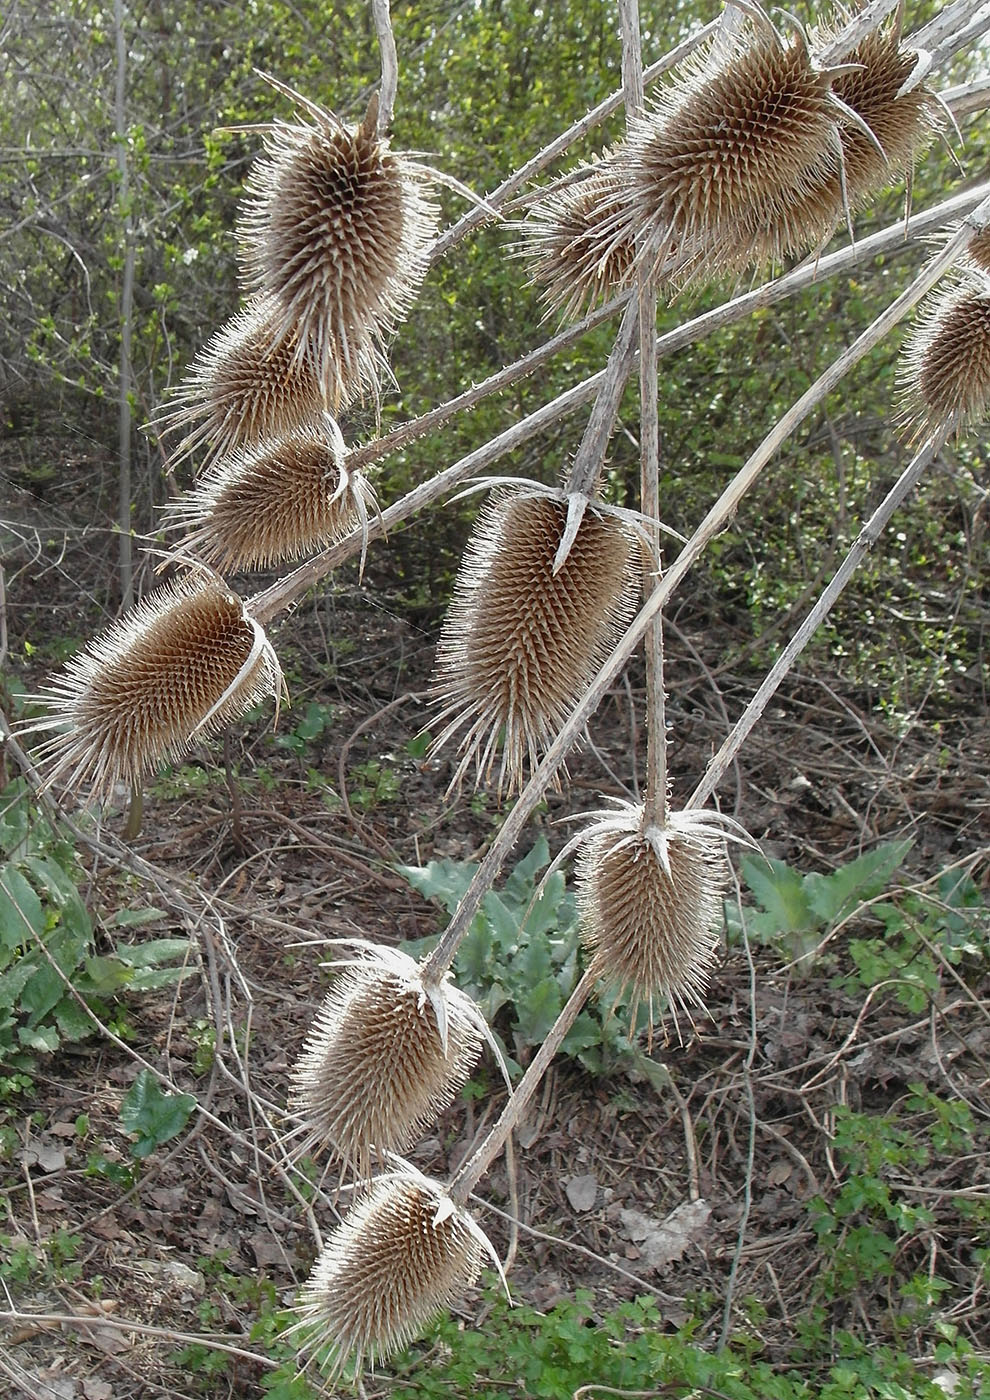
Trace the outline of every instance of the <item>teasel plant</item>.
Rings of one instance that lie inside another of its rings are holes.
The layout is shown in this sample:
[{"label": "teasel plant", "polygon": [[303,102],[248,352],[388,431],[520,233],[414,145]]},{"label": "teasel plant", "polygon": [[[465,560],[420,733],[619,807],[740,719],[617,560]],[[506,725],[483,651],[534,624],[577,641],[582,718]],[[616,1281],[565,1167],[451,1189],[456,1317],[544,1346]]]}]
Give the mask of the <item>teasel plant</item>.
[{"label": "teasel plant", "polygon": [[[257,673],[277,693],[277,676],[263,628],[328,572],[406,515],[458,489],[548,423],[594,400],[593,416],[566,487],[532,492],[557,507],[558,535],[549,569],[551,579],[566,568],[587,518],[615,520],[632,539],[649,588],[639,612],[562,707],[563,716],[526,757],[531,776],[511,775],[520,793],[433,953],[417,964],[365,944],[344,950],[338,983],[320,1015],[321,1044],[309,1043],[291,1079],[300,1137],[314,1152],[332,1151],[359,1177],[383,1161],[389,1170],[356,1194],[354,1207],[333,1235],[303,1293],[303,1333],[332,1353],[335,1370],[349,1354],[359,1360],[386,1358],[473,1279],[488,1250],[475,1233],[467,1202],[554,1054],[571,1018],[606,973],[641,998],[679,998],[690,1012],[711,962],[706,949],[686,970],[632,962],[630,971],[605,967],[597,949],[564,1014],[534,1059],[493,1132],[448,1183],[431,1182],[388,1154],[406,1150],[434,1113],[450,1103],[485,1040],[484,1029],[448,979],[452,959],[486,892],[606,691],[646,637],[653,654],[651,741],[647,799],[617,840],[656,830],[666,841],[646,843],[684,910],[686,881],[675,880],[671,845],[719,853],[696,881],[705,892],[721,878],[725,828],[713,813],[687,817],[712,796],[720,774],[713,768],[680,813],[671,810],[664,771],[666,724],[663,712],[662,611],[707,544],[726,524],[782,443],[848,372],[921,298],[990,225],[990,202],[984,200],[903,293],[807,391],[752,454],[669,565],[660,571],[655,508],[645,499],[636,515],[620,516],[598,494],[598,475],[623,384],[636,355],[636,342],[655,395],[656,368],[648,359],[658,349],[650,285],[658,258],[653,254],[636,267],[636,301],[626,295],[623,322],[608,369],[389,506],[376,520],[357,521],[348,535],[244,603],[226,591],[240,646],[249,638],[249,648],[220,691],[189,707],[158,749],[170,755],[243,702],[244,689]],[[71,788],[94,779],[103,788],[109,773],[131,773],[126,742],[101,748],[80,698],[87,686],[65,679],[52,687],[55,712],[48,729],[66,726],[51,755],[59,779]],[[811,280],[870,256],[878,244],[865,239],[862,246],[744,296],[658,340],[664,353]],[[349,472],[435,425],[445,409],[346,455]],[[374,1121],[373,1102],[382,1081],[383,1063],[368,1051],[373,1043],[406,1060],[390,1083],[387,1122]],[[103,697],[120,676],[96,644],[82,670]],[[338,1082],[348,1085],[340,1110],[356,1105],[347,1122],[320,1095]],[[125,650],[123,679],[132,682],[146,658],[136,646]],[[151,724],[150,686],[137,693],[142,723]],[[518,496],[531,488],[501,480],[495,488]],[[312,422],[328,409],[321,389]],[[389,1041],[390,1020],[400,1022],[400,1039]],[[934,431],[923,451],[938,450]],[[439,1085],[422,1098],[423,1081]],[[644,460],[652,453],[644,426]],[[865,528],[860,558],[870,544]],[[597,833],[611,842],[615,829]]]}]

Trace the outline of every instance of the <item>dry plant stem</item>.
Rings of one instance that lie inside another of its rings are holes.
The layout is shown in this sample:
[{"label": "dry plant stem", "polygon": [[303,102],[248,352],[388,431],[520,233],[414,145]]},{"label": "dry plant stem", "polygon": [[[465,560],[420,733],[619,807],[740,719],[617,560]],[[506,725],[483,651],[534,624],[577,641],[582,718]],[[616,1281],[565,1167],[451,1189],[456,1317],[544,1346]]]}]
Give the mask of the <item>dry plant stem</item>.
[{"label": "dry plant stem", "polygon": [[379,138],[385,137],[391,124],[398,81],[398,61],[390,14],[390,0],[372,0],[372,11],[381,54],[382,71],[377,128]]},{"label": "dry plant stem", "polygon": [[588,423],[569,474],[566,489],[569,494],[592,495],[602,467],[606,450],[614,429],[620,404],[637,351],[639,309],[636,300],[631,298],[628,302],[606,366]]},{"label": "dry plant stem", "polygon": [[586,970],[507,1103],[502,1113],[478,1149],[457,1171],[449,1183],[448,1193],[457,1205],[464,1206],[472,1192],[508,1138],[597,981],[596,975]]},{"label": "dry plant stem", "polygon": [[944,90],[939,94],[942,100],[957,119],[984,109],[990,105],[990,77],[985,77]]},{"label": "dry plant stem", "polygon": [[925,26],[910,36],[911,46],[937,55],[939,63],[943,63],[954,54],[985,32],[990,25],[990,5],[984,0],[957,0],[943,9]]},{"label": "dry plant stem", "polygon": [[712,758],[704,775],[687,802],[687,807],[703,806],[712,794],[797,658],[820,626],[866,554],[875,545],[891,516],[920,478],[942,444],[942,433],[936,433],[925,442],[858,534],[857,539],[820,597],[790,640],[717,753]]},{"label": "dry plant stem", "polygon": [[[619,89],[586,114],[523,165],[484,199],[489,208],[501,208],[515,192],[545,169],[574,143],[615,112],[624,102],[624,89]],[[709,37],[718,27],[719,19],[706,25],[647,68],[643,76],[644,83],[649,83],[678,64]],[[468,234],[491,217],[487,209],[477,206],[464,215],[457,223],[440,235],[429,251],[430,262],[437,261]]]},{"label": "dry plant stem", "polygon": [[816,61],[825,67],[837,64],[860,43],[859,42],[876,29],[897,7],[901,0],[872,0],[845,25],[832,43],[816,55]]},{"label": "dry plant stem", "polygon": [[672,593],[714,535],[724,529],[753,483],[788,436],[843,378],[933,286],[945,270],[959,257],[974,234],[990,222],[990,197],[971,214],[954,237],[907,288],[810,387],[776,425],[721,494],[653,592],[556,737],[498,833],[464,895],[445,933],[423,964],[423,982],[439,984],[488,889],[561,763],[607,691]]},{"label": "dry plant stem", "polygon": [[[657,338],[658,357],[668,356],[739,320],[754,310],[772,306],[810,285],[859,267],[872,257],[905,246],[905,224],[900,218],[893,226],[767,283],[687,322]],[[606,371],[602,370],[564,393],[399,499],[369,524],[367,539],[377,539],[417,512],[435,503],[471,475],[482,472],[503,456],[593,399]],[[360,553],[366,537],[359,529],[312,558],[250,600],[250,615],[262,623],[270,621],[331,571]],[[909,236],[917,239],[955,218],[968,215],[990,191],[990,183],[985,183],[912,217],[906,226]],[[443,406],[425,417],[431,421],[419,431],[420,418],[350,454],[347,466],[367,465],[436,428]],[[489,394],[513,381],[504,370],[485,383]],[[455,401],[464,408],[478,401],[483,395],[473,389]],[[597,314],[596,324],[623,305],[625,298],[614,302]],[[535,351],[524,374],[537,366]],[[561,348],[564,336],[552,342]]]}]

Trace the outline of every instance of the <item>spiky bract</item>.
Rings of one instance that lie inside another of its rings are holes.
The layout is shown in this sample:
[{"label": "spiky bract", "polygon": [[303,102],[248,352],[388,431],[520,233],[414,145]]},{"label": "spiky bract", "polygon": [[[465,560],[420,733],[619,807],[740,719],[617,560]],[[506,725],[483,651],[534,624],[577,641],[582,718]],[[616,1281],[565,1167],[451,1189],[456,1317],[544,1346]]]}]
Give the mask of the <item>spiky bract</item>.
[{"label": "spiky bract", "polygon": [[[787,40],[748,24],[729,45],[724,41],[686,63],[680,77],[664,91],[651,115],[634,123],[619,158],[629,190],[629,220],[636,228],[639,247],[650,248],[651,261],[662,274],[665,262],[691,260],[697,274],[737,273],[760,257],[781,255],[794,234],[784,231],[793,202],[818,187],[836,165],[836,107],[830,96],[830,76],[816,67],[801,34]],[[814,242],[819,232],[817,225],[806,235]]]},{"label": "spiky bract", "polygon": [[301,1294],[299,1331],[303,1334],[303,1349],[318,1354],[329,1347],[328,1370],[336,1376],[351,1359],[358,1372],[367,1361],[383,1361],[414,1339],[429,1321],[476,1281],[484,1254],[492,1252],[489,1244],[467,1212],[455,1205],[442,1186],[412,1171],[380,1177],[373,1181],[326,1243]]},{"label": "spiky bract", "polygon": [[361,947],[354,962],[347,965],[327,996],[293,1072],[290,1106],[302,1120],[304,1137],[298,1155],[328,1149],[361,1176],[367,1175],[373,1155],[406,1150],[453,1100],[479,1056],[487,1030],[475,1002],[449,982],[427,989],[415,961],[396,949]]},{"label": "spiky bract", "polygon": [[491,779],[500,736],[503,744],[497,787],[511,792],[522,787],[527,762],[533,768],[599,669],[631,615],[636,600],[635,543],[628,529],[615,517],[588,507],[563,566],[554,574],[554,561],[567,523],[567,503],[553,496],[519,492],[497,494],[482,510],[458,574],[438,650],[434,689],[443,703],[439,718],[445,726],[434,744],[437,748],[463,730],[458,748],[464,752],[453,781],[458,783],[473,761],[479,781]]},{"label": "spiky bract", "polygon": [[635,261],[635,243],[623,213],[627,196],[612,160],[608,159],[589,169],[584,178],[547,193],[533,205],[526,220],[517,226],[520,233],[520,251],[529,261],[532,279],[543,287],[546,303],[574,320],[600,300],[624,288]]},{"label": "spiky bract", "polygon": [[295,339],[297,356],[313,351],[319,361],[338,362],[345,377],[360,376],[368,341],[380,342],[409,307],[427,267],[426,248],[435,231],[438,209],[428,195],[427,173],[420,165],[391,151],[376,131],[377,103],[359,126],[347,127],[332,113],[306,102],[313,124],[276,121],[267,134],[264,155],[255,163],[247,183],[247,197],[238,228],[242,263],[247,284],[270,293],[277,305],[280,335]]},{"label": "spiky bract", "polygon": [[197,487],[170,505],[168,512],[174,522],[191,531],[179,547],[192,551],[222,572],[264,568],[281,561],[296,559],[339,539],[359,524],[366,532],[369,506],[375,502],[372,488],[359,472],[348,472],[339,431],[331,434],[319,429],[297,430],[280,439],[269,439],[224,457]]},{"label": "spiky bract", "polygon": [[109,796],[118,781],[134,785],[145,775],[185,752],[195,732],[215,733],[257,701],[278,691],[282,676],[276,658],[260,627],[245,615],[244,604],[219,581],[194,574],[155,591],[93,641],[40,694],[52,715],[30,728],[56,730],[43,747],[49,764],[47,779],[73,789],[90,784],[97,796]]},{"label": "spiky bract", "polygon": [[578,839],[577,896],[582,918],[582,936],[591,955],[591,968],[632,1001],[634,1008],[646,1000],[652,1013],[655,1000],[666,999],[675,1017],[679,1006],[690,1015],[691,1003],[699,1005],[716,956],[722,911],[722,894],[729,873],[723,847],[727,835],[710,813],[692,810],[670,814],[663,826],[647,826],[642,805],[620,804],[616,813],[605,813]]},{"label": "spiky bract", "polygon": [[254,297],[220,329],[196,357],[189,372],[173,396],[173,406],[154,421],[160,430],[168,434],[190,428],[171,455],[173,465],[206,443],[207,451],[202,467],[262,439],[284,436],[298,428],[316,425],[325,411],[337,411],[378,381],[378,356],[366,337],[347,370],[336,360],[321,357],[296,336],[283,334],[276,304],[269,297]]},{"label": "spiky bract", "polygon": [[974,267],[963,270],[943,289],[932,294],[924,302],[903,347],[899,371],[902,406],[900,421],[915,441],[938,429],[948,435],[969,424],[983,423],[990,412],[990,277]]},{"label": "spiky bract", "polygon": [[966,258],[974,266],[986,273],[990,273],[990,227],[975,234],[971,239],[966,250]]}]

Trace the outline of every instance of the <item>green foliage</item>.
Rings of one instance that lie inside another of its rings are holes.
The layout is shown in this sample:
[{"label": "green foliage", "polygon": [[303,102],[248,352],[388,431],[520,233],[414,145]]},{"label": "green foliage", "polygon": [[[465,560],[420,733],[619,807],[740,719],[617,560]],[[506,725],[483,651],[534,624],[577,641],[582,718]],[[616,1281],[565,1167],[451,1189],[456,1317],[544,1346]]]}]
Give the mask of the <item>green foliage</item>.
[{"label": "green foliage", "polygon": [[36,1287],[41,1284],[70,1283],[80,1278],[82,1266],[75,1261],[82,1241],[80,1236],[60,1227],[51,1234],[35,1242],[20,1236],[0,1234],[0,1279],[13,1288]]},{"label": "green foliage", "polygon": [[[499,1028],[517,1058],[540,1045],[583,973],[579,933],[580,921],[573,892],[567,890],[564,874],[557,869],[540,887],[540,875],[550,861],[548,842],[541,835],[528,854],[516,865],[499,890],[487,892],[452,965],[457,984],[475,999],[490,1024]],[[562,1043],[561,1054],[573,1057],[594,1074],[618,1067],[620,1057],[641,1059],[619,1027],[619,1016],[600,1013],[595,1005],[581,1012]],[[441,859],[421,867],[398,866],[400,873],[425,897],[438,900],[452,915],[475,873],[477,864]],[[405,950],[417,957],[434,946],[435,937],[404,944]],[[509,1070],[515,1074],[520,1066],[509,1054]]]},{"label": "green foliage", "polygon": [[124,1099],[120,1111],[121,1123],[126,1131],[135,1135],[136,1140],[130,1148],[135,1159],[143,1159],[158,1147],[178,1135],[184,1128],[197,1103],[195,1096],[187,1093],[164,1093],[150,1070],[142,1068]]},{"label": "green foliage", "polygon": [[990,916],[982,890],[965,870],[953,869],[940,874],[932,891],[906,891],[894,900],[873,902],[869,912],[881,925],[881,933],[870,938],[851,938],[847,947],[856,972],[847,979],[867,988],[890,982],[897,998],[913,1015],[923,1012],[939,992],[944,973],[943,962],[965,974],[967,968],[985,969],[990,955]]},{"label": "green foliage", "polygon": [[97,932],[78,888],[82,877],[71,842],[37,812],[25,782],[16,780],[0,796],[0,1099],[29,1089],[39,1054],[56,1051],[61,1043],[82,1040],[94,1032],[95,1018],[112,1022],[115,1006],[125,994],[152,991],[178,982],[187,970],[176,962],[188,956],[189,939],[165,938],[131,944],[116,936],[162,917],[157,909],[123,910],[102,922],[101,940],[109,951],[97,952]]},{"label": "green foliage", "polygon": [[903,863],[912,844],[910,840],[885,843],[827,875],[812,873],[803,875],[782,861],[746,853],[739,862],[743,880],[758,902],[758,909],[741,911],[734,901],[726,901],[727,938],[739,940],[743,918],[748,935],[757,942],[778,947],[788,958],[807,971],[822,935],[853,913],[861,903],[882,892],[892,873]]},{"label": "green foliage", "polygon": [[[865,1348],[854,1338],[840,1334],[832,1361],[826,1345],[815,1358],[815,1377],[810,1383],[805,1370],[774,1369],[743,1345],[710,1352],[694,1340],[697,1322],[673,1332],[664,1330],[664,1319],[654,1298],[642,1297],[601,1314],[590,1294],[581,1292],[544,1314],[528,1306],[510,1308],[493,1285],[489,1286],[483,1330],[470,1329],[448,1316],[436,1322],[425,1340],[393,1362],[390,1394],[410,1400],[502,1400],[511,1393],[550,1400],[571,1400],[582,1386],[610,1388],[613,1393],[656,1394],[669,1387],[671,1394],[714,1394],[729,1400],[922,1400],[944,1400],[944,1393],[902,1353]],[[973,1400],[990,1369],[963,1347],[958,1397]]]},{"label": "green foliage", "polygon": [[290,729],[273,735],[273,741],[276,746],[298,754],[303,753],[308,745],[319,740],[332,723],[335,711],[333,706],[313,700],[310,700],[298,715],[293,712],[294,723]]}]

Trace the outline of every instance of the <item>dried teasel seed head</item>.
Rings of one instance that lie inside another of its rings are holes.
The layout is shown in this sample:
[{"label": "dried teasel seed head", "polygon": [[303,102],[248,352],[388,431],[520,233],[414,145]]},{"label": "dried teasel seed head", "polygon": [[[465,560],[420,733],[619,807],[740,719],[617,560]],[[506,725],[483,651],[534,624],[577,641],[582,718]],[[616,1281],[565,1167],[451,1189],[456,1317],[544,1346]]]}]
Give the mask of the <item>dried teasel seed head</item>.
[{"label": "dried teasel seed head", "polygon": [[[830,75],[816,67],[800,32],[787,40],[747,22],[737,36],[691,58],[660,98],[652,114],[632,124],[627,140],[617,156],[629,189],[629,218],[640,246],[648,246],[660,272],[671,258],[699,275],[737,273],[763,255],[779,252],[775,231],[796,199],[817,187],[835,166],[835,127],[838,110],[830,95]],[[819,237],[818,223],[807,232],[811,243]]]},{"label": "dried teasel seed head", "polygon": [[173,466],[204,444],[208,445],[203,467],[259,440],[283,436],[298,428],[317,425],[328,408],[335,412],[378,382],[379,358],[369,337],[354,333],[351,364],[347,368],[331,357],[321,357],[295,335],[285,335],[277,305],[270,297],[253,297],[211,340],[195,359],[187,377],[172,396],[173,406],[156,418],[152,425],[165,434],[189,429],[170,455]]},{"label": "dried teasel seed head", "polygon": [[607,156],[598,166],[590,167],[583,178],[550,191],[533,205],[525,221],[515,225],[520,235],[518,252],[529,261],[532,280],[543,287],[543,299],[551,309],[560,311],[569,319],[577,319],[599,301],[625,287],[634,265],[636,250],[625,215],[626,194],[612,162]]},{"label": "dried teasel seed head", "polygon": [[353,960],[340,963],[344,970],[329,992],[291,1076],[290,1108],[301,1118],[301,1145],[295,1149],[297,1156],[328,1149],[363,1177],[369,1172],[372,1155],[406,1150],[452,1101],[475,1064],[489,1032],[475,1003],[447,980],[438,987],[426,987],[415,961],[398,950],[359,945]]},{"label": "dried teasel seed head", "polygon": [[467,1211],[456,1204],[442,1186],[410,1169],[374,1179],[328,1240],[303,1289],[299,1303],[300,1320],[292,1330],[301,1332],[303,1350],[319,1355],[328,1351],[327,1367],[332,1377],[339,1374],[350,1359],[359,1372],[365,1362],[383,1361],[413,1340],[436,1314],[440,1313],[476,1282],[486,1253],[498,1265],[493,1248]]},{"label": "dried teasel seed head", "polygon": [[971,239],[966,250],[966,258],[968,263],[985,273],[990,274],[990,227],[975,234]]},{"label": "dried teasel seed head", "polygon": [[481,511],[458,574],[438,649],[433,689],[442,702],[439,718],[444,727],[434,744],[435,750],[462,731],[458,748],[463,754],[451,786],[458,784],[473,761],[479,783],[491,778],[500,736],[503,744],[497,787],[512,792],[523,786],[526,763],[533,768],[599,669],[633,612],[636,600],[635,541],[627,527],[604,506],[588,505],[564,564],[554,573],[555,558],[567,525],[568,506],[565,498],[522,491],[496,494]]},{"label": "dried teasel seed head", "polygon": [[723,846],[727,836],[711,813],[693,810],[669,814],[663,827],[646,825],[643,806],[621,804],[615,813],[603,813],[579,838],[576,890],[583,926],[582,937],[591,956],[591,968],[633,1003],[633,1025],[637,1006],[646,1000],[652,1015],[655,999],[666,999],[676,1020],[678,1007],[690,1017],[692,1005],[699,1005],[715,960],[722,915],[722,896],[729,872]]},{"label": "dried teasel seed head", "polygon": [[427,268],[426,248],[436,229],[439,208],[428,196],[428,172],[407,157],[394,153],[377,132],[377,102],[373,102],[363,123],[353,127],[276,83],[313,117],[313,123],[274,121],[266,138],[264,155],[254,164],[247,183],[247,199],[238,228],[242,264],[247,285],[268,291],[278,305],[281,335],[298,337],[296,354],[312,348],[319,360],[334,359],[349,374],[360,369],[366,337],[382,340],[409,308]]},{"label": "dried teasel seed head", "polygon": [[182,553],[191,551],[223,573],[264,568],[281,561],[294,560],[339,539],[359,525],[367,533],[369,507],[374,505],[374,491],[361,473],[347,471],[344,444],[334,420],[328,417],[322,429],[297,430],[279,439],[267,439],[223,458],[193,489],[167,507],[170,523],[190,531],[178,546]]},{"label": "dried teasel seed head", "polygon": [[982,423],[990,412],[990,277],[974,267],[960,270],[947,287],[930,295],[920,308],[917,319],[903,345],[898,375],[902,404],[899,420],[913,441],[941,429],[947,436],[971,423]]},{"label": "dried teasel seed head", "polygon": [[262,698],[279,692],[282,682],[278,661],[260,626],[247,615],[243,604],[220,580],[193,574],[155,591],[93,641],[36,698],[49,707],[50,717],[30,723],[28,730],[55,730],[42,747],[49,780],[73,789],[90,784],[97,796],[109,797],[118,782],[134,785],[145,775],[185,752],[196,732],[215,733]]}]

